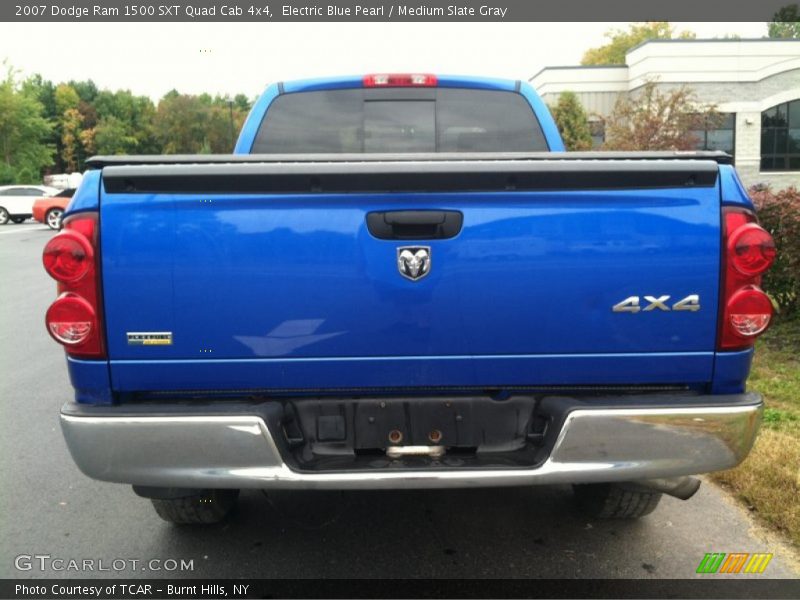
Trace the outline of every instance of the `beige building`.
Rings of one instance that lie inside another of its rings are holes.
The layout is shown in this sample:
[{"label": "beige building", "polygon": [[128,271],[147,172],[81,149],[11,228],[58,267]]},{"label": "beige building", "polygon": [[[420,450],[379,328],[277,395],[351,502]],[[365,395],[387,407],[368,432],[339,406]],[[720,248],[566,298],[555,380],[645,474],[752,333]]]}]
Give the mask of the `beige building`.
[{"label": "beige building", "polygon": [[684,86],[690,87],[702,103],[714,103],[725,118],[721,126],[713,131],[698,131],[699,148],[724,150],[734,155],[736,167],[746,184],[767,183],[778,189],[791,185],[800,186],[800,40],[765,39],[738,40],[655,40],[644,43],[627,52],[625,65],[596,67],[587,66],[546,67],[529,80],[547,104],[554,104],[562,91],[574,91],[593,120],[592,127],[596,145],[604,139],[603,117],[609,116],[619,96],[634,94],[651,79],[663,90]]}]

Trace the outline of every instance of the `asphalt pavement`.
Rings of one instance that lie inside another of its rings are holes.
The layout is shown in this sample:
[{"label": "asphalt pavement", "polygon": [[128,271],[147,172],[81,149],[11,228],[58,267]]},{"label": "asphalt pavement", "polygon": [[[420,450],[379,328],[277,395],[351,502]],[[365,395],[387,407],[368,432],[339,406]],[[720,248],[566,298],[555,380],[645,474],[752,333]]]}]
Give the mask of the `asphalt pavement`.
[{"label": "asphalt pavement", "polygon": [[[202,528],[176,527],[158,519],[148,500],[136,497],[128,486],[91,481],[73,466],[58,425],[58,410],[71,394],[62,350],[47,336],[42,317],[55,295],[55,285],[41,268],[41,250],[52,232],[31,222],[0,227],[0,443],[0,578],[121,576],[126,577],[399,578],[548,577],[637,578],[691,578],[706,552],[772,552],[775,556],[761,577],[797,578],[797,556],[774,535],[755,525],[747,511],[708,481],[689,502],[666,497],[653,515],[633,522],[587,520],[574,510],[570,489],[566,486],[436,491],[403,490],[372,492],[243,492],[237,513],[225,524]],[[93,560],[94,571],[55,570],[72,560]],[[167,559],[192,561],[192,571],[167,571],[175,565]],[[141,566],[160,558],[160,572]],[[47,559],[25,558],[46,555]]]}]

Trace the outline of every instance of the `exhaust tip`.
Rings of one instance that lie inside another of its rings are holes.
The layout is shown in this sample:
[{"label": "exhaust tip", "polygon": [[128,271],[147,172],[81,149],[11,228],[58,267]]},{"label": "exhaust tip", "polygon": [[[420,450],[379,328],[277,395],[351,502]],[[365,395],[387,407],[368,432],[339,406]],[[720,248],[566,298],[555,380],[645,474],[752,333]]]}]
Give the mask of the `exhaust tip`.
[{"label": "exhaust tip", "polygon": [[637,486],[652,491],[662,492],[666,494],[686,501],[696,494],[700,487],[701,482],[698,478],[689,476],[683,476],[681,477],[643,480],[633,483]]}]

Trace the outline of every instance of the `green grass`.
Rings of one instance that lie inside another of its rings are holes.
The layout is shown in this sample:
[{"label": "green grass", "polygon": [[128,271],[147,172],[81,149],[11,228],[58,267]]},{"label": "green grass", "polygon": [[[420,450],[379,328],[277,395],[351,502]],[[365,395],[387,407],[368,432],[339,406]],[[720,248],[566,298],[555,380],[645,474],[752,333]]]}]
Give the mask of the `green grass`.
[{"label": "green grass", "polygon": [[792,424],[800,419],[797,414],[790,411],[770,408],[766,408],[764,414],[763,419],[764,425],[774,428],[780,428],[781,425],[785,425]]},{"label": "green grass", "polygon": [[778,321],[765,335],[757,345],[753,368],[748,384],[749,388],[760,392],[765,396],[766,406],[764,418],[764,426],[777,431],[789,431],[799,435],[800,419],[800,317],[790,320]]},{"label": "green grass", "polygon": [[800,548],[800,318],[790,319],[784,318],[777,321],[758,343],[747,388],[764,394],[766,407],[761,432],[749,457],[736,469],[713,474],[713,478],[729,489],[749,506],[761,520],[786,534],[796,546]]}]

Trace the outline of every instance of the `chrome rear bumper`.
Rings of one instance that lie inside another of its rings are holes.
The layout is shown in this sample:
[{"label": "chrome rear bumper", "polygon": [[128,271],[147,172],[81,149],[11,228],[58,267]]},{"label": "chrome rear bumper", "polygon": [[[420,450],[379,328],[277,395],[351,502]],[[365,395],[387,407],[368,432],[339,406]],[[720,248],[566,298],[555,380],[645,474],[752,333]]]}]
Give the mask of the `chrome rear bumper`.
[{"label": "chrome rear bumper", "polygon": [[69,450],[80,469],[94,479],[145,486],[201,488],[280,488],[327,489],[432,488],[627,481],[683,476],[731,468],[743,460],[750,451],[760,423],[763,403],[756,393],[728,397],[737,401],[721,405],[719,395],[707,406],[576,409],[568,413],[547,460],[536,468],[471,469],[437,468],[410,470],[395,468],[341,472],[309,472],[292,469],[286,463],[262,416],[191,415],[151,415],[91,416],[62,408],[61,424]]}]

